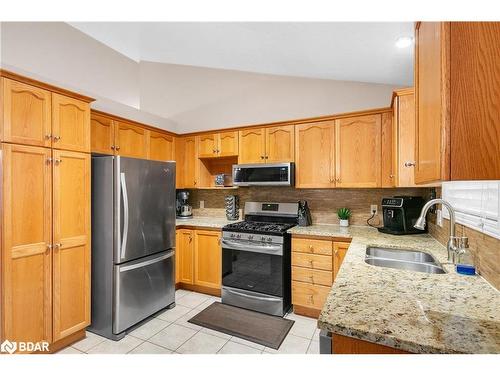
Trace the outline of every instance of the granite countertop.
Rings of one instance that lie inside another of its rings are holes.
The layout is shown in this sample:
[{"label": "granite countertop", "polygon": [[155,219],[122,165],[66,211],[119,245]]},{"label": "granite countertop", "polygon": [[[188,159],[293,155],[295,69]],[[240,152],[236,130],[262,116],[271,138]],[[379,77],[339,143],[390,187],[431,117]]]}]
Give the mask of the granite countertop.
[{"label": "granite countertop", "polygon": [[[467,276],[456,274],[453,264],[447,263],[447,249],[428,234],[401,236],[393,236],[379,233],[375,228],[356,226],[345,228],[334,225],[313,225],[308,227],[294,227],[288,231],[293,234],[353,238],[350,246],[318,320],[318,327],[334,333],[417,353],[500,353],[500,293],[480,276]],[[372,266],[364,262],[366,246],[378,246],[415,249],[430,253],[441,263],[447,274],[430,274]]]},{"label": "granite countertop", "polygon": [[200,227],[216,229],[220,229],[228,224],[237,222],[242,220],[230,221],[223,217],[199,216],[193,216],[193,219],[176,219],[176,227],[182,226],[193,227]]}]

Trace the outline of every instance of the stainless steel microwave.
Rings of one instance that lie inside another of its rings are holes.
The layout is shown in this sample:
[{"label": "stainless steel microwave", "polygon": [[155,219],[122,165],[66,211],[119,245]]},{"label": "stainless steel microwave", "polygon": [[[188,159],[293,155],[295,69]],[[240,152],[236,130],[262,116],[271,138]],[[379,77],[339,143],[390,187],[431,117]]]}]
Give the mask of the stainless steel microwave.
[{"label": "stainless steel microwave", "polygon": [[294,167],[294,163],[277,163],[273,164],[243,164],[233,165],[232,171],[233,185],[240,186],[293,186],[295,174]]}]

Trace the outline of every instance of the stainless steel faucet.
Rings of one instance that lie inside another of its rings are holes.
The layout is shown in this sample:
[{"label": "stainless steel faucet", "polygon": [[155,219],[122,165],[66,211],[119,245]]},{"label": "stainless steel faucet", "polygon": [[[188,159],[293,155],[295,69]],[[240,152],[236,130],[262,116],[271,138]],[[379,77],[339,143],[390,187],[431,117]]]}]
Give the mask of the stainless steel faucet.
[{"label": "stainless steel faucet", "polygon": [[421,230],[425,229],[426,221],[426,215],[428,211],[433,205],[437,204],[441,204],[445,206],[448,210],[450,218],[450,235],[447,246],[448,254],[448,261],[452,261],[456,265],[459,261],[460,255],[465,254],[465,249],[469,247],[467,237],[457,237],[455,231],[455,211],[449,202],[442,199],[432,199],[425,204],[422,209],[421,213],[414,226],[416,228]]}]

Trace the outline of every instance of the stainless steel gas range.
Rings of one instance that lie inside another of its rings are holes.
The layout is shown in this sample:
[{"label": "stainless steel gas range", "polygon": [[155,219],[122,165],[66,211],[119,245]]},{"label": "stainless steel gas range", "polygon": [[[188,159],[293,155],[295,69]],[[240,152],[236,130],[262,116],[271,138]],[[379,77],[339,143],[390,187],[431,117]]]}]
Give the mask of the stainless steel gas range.
[{"label": "stainless steel gas range", "polygon": [[291,306],[291,235],[287,233],[288,229],[297,225],[298,213],[298,203],[245,202],[245,217],[244,221],[227,225],[222,229],[222,303],[228,304],[273,315],[284,316]]}]

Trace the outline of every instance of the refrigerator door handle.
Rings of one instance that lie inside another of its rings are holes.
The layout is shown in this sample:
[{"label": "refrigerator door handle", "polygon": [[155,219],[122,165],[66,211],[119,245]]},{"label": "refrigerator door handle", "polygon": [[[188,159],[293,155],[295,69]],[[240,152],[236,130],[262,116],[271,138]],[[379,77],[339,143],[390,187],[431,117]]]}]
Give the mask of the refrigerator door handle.
[{"label": "refrigerator door handle", "polygon": [[131,265],[125,266],[121,266],[119,269],[119,273],[124,272],[147,266],[156,263],[160,262],[173,256],[175,251],[171,250],[166,254],[160,257],[153,259],[148,260],[143,262]]},{"label": "refrigerator door handle", "polygon": [[120,255],[120,259],[125,259],[125,253],[126,249],[128,232],[129,222],[129,212],[128,197],[125,177],[125,173],[121,172],[120,175],[120,180],[122,192],[122,196],[124,209],[123,214],[123,230],[121,248]]}]

